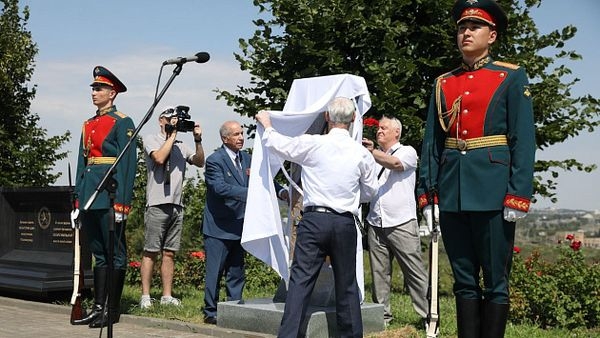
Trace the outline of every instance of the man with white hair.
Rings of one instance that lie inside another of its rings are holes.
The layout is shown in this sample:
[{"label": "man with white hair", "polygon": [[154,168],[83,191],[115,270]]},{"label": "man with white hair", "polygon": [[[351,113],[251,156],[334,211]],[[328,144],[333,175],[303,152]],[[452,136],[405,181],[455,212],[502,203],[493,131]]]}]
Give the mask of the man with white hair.
[{"label": "man with white hair", "polygon": [[160,304],[165,305],[180,305],[180,300],[172,296],[172,284],[174,269],[174,254],[179,250],[183,223],[183,215],[182,192],[186,166],[188,163],[202,168],[206,162],[202,145],[202,131],[199,124],[194,124],[193,133],[195,145],[194,151],[177,139],[179,109],[190,109],[184,106],[166,107],[159,116],[158,120],[161,132],[147,135],[143,138],[144,150],[146,155],[147,179],[145,222],[145,241],[141,267],[142,293],[139,307],[146,310],[152,306],[150,293],[153,270],[158,254],[162,253],[161,276],[163,289]]},{"label": "man with white hair", "polygon": [[393,318],[390,304],[393,258],[398,260],[404,279],[404,283],[411,297],[414,309],[425,322],[428,313],[427,288],[428,279],[421,255],[421,246],[416,211],[415,185],[418,157],[415,149],[408,145],[403,145],[399,142],[402,131],[402,124],[397,118],[383,117],[379,122],[376,138],[379,147],[375,149],[373,141],[363,138],[363,144],[372,154],[377,164],[378,179],[381,186],[377,194],[370,204],[370,209],[366,218],[369,225],[368,235],[369,253],[373,283],[373,302],[384,305],[384,322],[389,325]]},{"label": "man with white hair", "polygon": [[260,111],[255,118],[265,129],[262,140],[267,148],[281,158],[301,165],[304,194],[303,203],[304,210],[302,219],[297,227],[297,234],[285,308],[278,337],[296,337],[302,335],[310,297],[325,256],[330,256],[335,281],[337,332],[342,337],[363,337],[363,332],[359,290],[356,277],[356,253],[357,231],[354,218],[359,216],[359,203],[372,199],[379,187],[374,169],[375,163],[370,153],[351,138],[348,130],[355,116],[355,105],[351,99],[339,97],[332,100],[325,115],[329,131],[326,135],[303,135],[296,137],[286,137],[272,128],[269,111]]}]

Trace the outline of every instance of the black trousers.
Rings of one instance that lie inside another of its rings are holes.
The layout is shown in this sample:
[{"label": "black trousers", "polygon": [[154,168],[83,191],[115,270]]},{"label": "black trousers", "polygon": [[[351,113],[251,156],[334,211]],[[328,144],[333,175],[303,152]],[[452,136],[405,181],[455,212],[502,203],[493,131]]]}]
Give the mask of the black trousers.
[{"label": "black trousers", "polygon": [[305,212],[297,228],[297,235],[285,308],[278,337],[303,337],[306,333],[306,317],[311,294],[318,276],[321,267],[326,257],[330,255],[335,281],[337,331],[340,337],[363,337],[363,332],[359,293],[356,277],[356,250],[357,232],[353,218],[350,214],[341,215],[332,213],[316,212]]},{"label": "black trousers", "polygon": [[[503,220],[503,211],[489,211],[487,212],[440,212],[440,223],[443,242],[451,264],[455,281],[453,290],[456,297],[467,299],[487,300],[499,304],[509,304],[509,276],[511,268],[515,233],[515,223]],[[483,290],[480,286],[480,276],[483,276]]]}]

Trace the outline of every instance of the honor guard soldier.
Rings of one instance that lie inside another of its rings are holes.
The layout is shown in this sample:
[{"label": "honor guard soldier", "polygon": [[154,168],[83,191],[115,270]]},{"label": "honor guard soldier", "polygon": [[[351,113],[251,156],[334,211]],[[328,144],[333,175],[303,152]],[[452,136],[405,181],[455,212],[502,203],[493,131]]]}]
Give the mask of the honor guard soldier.
[{"label": "honor guard soldier", "polygon": [[[94,258],[94,304],[89,315],[73,324],[78,325],[88,324],[92,329],[108,325],[107,311],[110,311],[110,317],[113,323],[119,322],[119,308],[127,263],[125,232],[125,223],[130,210],[137,161],[135,143],[130,146],[117,165],[112,176],[118,185],[114,195],[114,204],[115,238],[112,281],[108,281],[109,239],[109,225],[112,220],[109,193],[105,190],[100,191],[88,210],[84,211],[83,208],[95,191],[97,186],[128,142],[134,131],[134,124],[131,118],[118,111],[113,102],[118,94],[127,90],[124,84],[106,68],[98,66],[93,69],[94,80],[91,84],[92,90],[92,100],[97,109],[94,116],[85,121],[83,125],[79,149],[75,191],[78,197],[79,219],[88,241],[89,248]],[[109,294],[109,301],[106,305],[107,293]]]},{"label": "honor guard soldier", "polygon": [[[455,2],[452,12],[453,18],[458,25],[457,44],[462,56],[462,65],[436,79],[430,103],[421,157],[420,184],[417,192],[419,204],[430,225],[433,217],[438,215],[444,244],[452,267],[454,279],[453,291],[456,299],[458,337],[503,337],[509,312],[509,276],[511,267],[516,220],[525,216],[529,208],[533,189],[534,155],[536,146],[531,94],[525,69],[516,65],[493,60],[490,54],[491,46],[507,27],[507,16],[494,0],[460,0]],[[484,287],[479,287],[482,274]]]}]

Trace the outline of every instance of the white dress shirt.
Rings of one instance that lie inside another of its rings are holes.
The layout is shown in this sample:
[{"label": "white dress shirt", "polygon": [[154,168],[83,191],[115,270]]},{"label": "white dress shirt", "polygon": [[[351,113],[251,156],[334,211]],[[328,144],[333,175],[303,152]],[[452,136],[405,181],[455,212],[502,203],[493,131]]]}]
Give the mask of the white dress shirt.
[{"label": "white dress shirt", "polygon": [[303,135],[296,137],[290,137],[282,135],[272,128],[267,128],[264,133],[262,139],[268,149],[285,160],[289,160],[302,166],[301,180],[304,193],[303,206],[323,206],[331,208],[340,213],[350,212],[357,216],[359,215],[359,203],[371,200],[377,192],[379,185],[377,181],[373,156],[365,148],[350,137],[348,130],[334,127],[327,135]]},{"label": "white dress shirt", "polygon": [[[371,202],[369,212],[366,219],[371,225],[378,227],[393,227],[407,222],[416,218],[416,208],[415,185],[416,181],[417,153],[413,147],[395,143],[387,152],[401,161],[404,170],[395,170],[385,169],[379,179],[380,188],[376,196]],[[376,164],[376,172],[379,173],[382,168],[381,164]]]},{"label": "white dress shirt", "polygon": [[230,158],[235,167],[236,165],[237,167],[236,158],[239,155],[237,154],[239,153],[235,152],[228,147],[226,146],[222,146],[225,148],[226,152]]}]

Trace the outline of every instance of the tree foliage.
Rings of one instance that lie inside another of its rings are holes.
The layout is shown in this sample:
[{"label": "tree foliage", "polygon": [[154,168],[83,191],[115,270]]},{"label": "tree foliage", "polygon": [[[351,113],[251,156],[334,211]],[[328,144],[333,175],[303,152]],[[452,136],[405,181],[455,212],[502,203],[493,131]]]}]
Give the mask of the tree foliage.
[{"label": "tree foliage", "polygon": [[34,57],[37,53],[37,45],[33,42],[31,34],[26,28],[29,12],[28,7],[24,8],[20,17],[17,0],[1,0],[2,6],[0,14],[0,173],[0,186],[45,186],[55,182],[60,174],[50,174],[55,162],[66,157],[68,153],[57,151],[70,137],[69,131],[60,136],[47,137],[47,130],[38,126],[39,118],[37,114],[30,112],[30,102],[35,96],[35,86],[29,88],[27,85],[34,70]]},{"label": "tree foliage", "polygon": [[[367,115],[379,118],[384,115],[398,117],[404,123],[403,142],[420,150],[428,103],[436,77],[460,65],[460,55],[455,43],[456,27],[449,12],[454,0],[253,0],[264,18],[254,20],[257,29],[251,38],[239,40],[241,52],[234,54],[242,70],[250,72],[250,86],[239,86],[234,93],[224,90],[217,90],[218,98],[222,98],[241,115],[252,116],[265,107],[281,110],[293,79],[344,73],[363,76],[368,84],[373,106]],[[564,49],[565,43],[575,35],[577,28],[571,25],[545,34],[540,33],[530,15],[531,9],[542,5],[542,0],[498,0],[509,16],[509,29],[492,48],[494,58],[526,67],[531,80],[535,114],[537,147],[541,150],[585,132],[592,132],[599,122],[600,107],[598,100],[590,95],[574,98],[571,91],[578,79],[567,80],[572,71],[564,65],[564,61],[582,59],[576,52]],[[585,165],[574,159],[560,159],[551,161],[537,160],[536,165],[535,194],[554,199],[558,169],[589,171],[595,169],[595,165]],[[544,182],[542,177],[549,173],[552,177]]]}]

